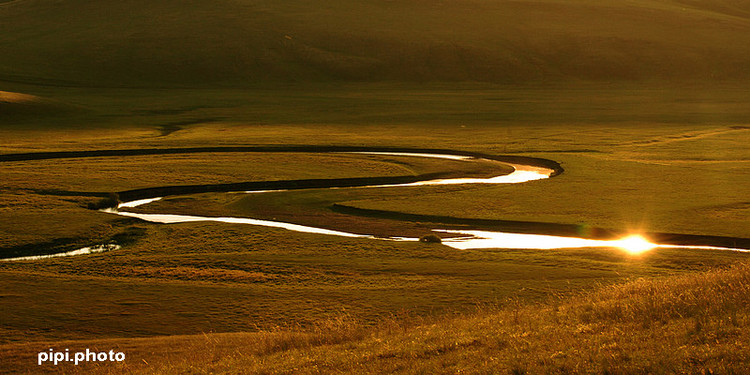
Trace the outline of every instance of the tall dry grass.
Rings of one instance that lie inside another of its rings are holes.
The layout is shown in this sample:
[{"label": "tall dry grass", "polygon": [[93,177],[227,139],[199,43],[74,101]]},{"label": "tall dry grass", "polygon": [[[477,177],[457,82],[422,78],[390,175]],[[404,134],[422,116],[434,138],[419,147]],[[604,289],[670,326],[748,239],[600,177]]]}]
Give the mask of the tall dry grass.
[{"label": "tall dry grass", "polygon": [[750,263],[742,263],[731,268],[670,277],[632,280],[623,284],[604,287],[594,292],[532,305],[512,300],[500,306],[478,308],[476,313],[433,320],[392,318],[375,327],[364,327],[352,317],[342,314],[311,328],[283,329],[257,333],[213,334],[208,335],[134,340],[124,344],[131,360],[118,367],[81,367],[74,370],[79,372],[169,374],[197,373],[236,374],[400,373],[541,374],[661,374],[684,373],[707,374],[743,374],[750,366]]},{"label": "tall dry grass", "polygon": [[645,324],[664,323],[674,319],[714,316],[722,316],[728,313],[733,316],[742,310],[747,310],[750,305],[750,264],[744,263],[727,270],[700,273],[656,279],[637,279],[626,284],[606,287],[593,294],[583,297],[575,303],[570,305],[572,312],[583,321],[599,321],[636,322]]}]

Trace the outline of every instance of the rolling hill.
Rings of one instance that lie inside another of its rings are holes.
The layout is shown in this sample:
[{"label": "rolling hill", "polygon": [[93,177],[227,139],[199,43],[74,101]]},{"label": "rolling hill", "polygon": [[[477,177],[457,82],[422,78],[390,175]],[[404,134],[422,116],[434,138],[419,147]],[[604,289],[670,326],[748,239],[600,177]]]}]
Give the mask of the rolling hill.
[{"label": "rolling hill", "polygon": [[0,112],[4,118],[15,120],[29,116],[33,117],[57,115],[73,113],[75,108],[66,104],[49,99],[27,94],[4,91],[0,91]]},{"label": "rolling hill", "polygon": [[644,0],[508,1],[472,0],[333,0],[322,3],[293,0],[159,0],[17,0],[0,3],[0,81],[65,86],[126,86],[167,87],[244,86],[267,82],[404,81],[410,82],[467,81],[503,83],[567,81],[648,81],[666,82],[745,81],[750,78],[750,6],[747,1]]}]

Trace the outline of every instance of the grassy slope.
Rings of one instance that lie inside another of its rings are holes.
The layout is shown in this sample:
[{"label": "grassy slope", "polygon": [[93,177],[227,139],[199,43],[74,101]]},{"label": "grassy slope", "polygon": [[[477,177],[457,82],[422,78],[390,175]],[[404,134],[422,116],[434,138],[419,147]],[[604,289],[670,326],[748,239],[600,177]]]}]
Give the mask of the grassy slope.
[{"label": "grassy slope", "polygon": [[52,116],[70,115],[75,112],[76,108],[61,103],[31,95],[5,91],[0,91],[0,114],[2,114],[2,122],[7,123],[10,121],[17,121],[21,119],[36,118],[41,117],[48,120]]},{"label": "grassy slope", "polygon": [[[463,373],[598,373],[621,374],[644,373],[742,373],[748,366],[747,350],[749,311],[750,270],[745,262],[728,270],[688,274],[677,277],[636,280],[576,297],[530,305],[509,301],[499,309],[480,307],[475,313],[459,317],[435,320],[387,320],[374,328],[365,328],[347,315],[335,316],[311,329],[299,330],[284,329],[265,332],[162,337],[149,339],[77,341],[4,345],[0,349],[18,366],[10,368],[19,371],[38,371],[42,369],[57,373],[108,373],[167,374],[208,372],[215,373]],[[39,367],[33,364],[36,352],[49,346],[61,351],[65,347],[73,351],[94,347],[103,350],[114,349],[128,354],[124,363],[112,365],[85,364],[76,368],[68,365]]]},{"label": "grassy slope", "polygon": [[532,80],[746,80],[750,69],[750,38],[747,5],[739,2],[713,2],[711,7],[702,2],[641,0],[629,1],[460,1],[328,1],[325,6],[297,0],[273,1],[185,1],[169,0],[85,1],[21,0],[0,5],[0,42],[5,48],[0,60],[0,80],[59,85],[148,86],[244,85],[261,82],[354,80],[359,81],[473,81],[514,82]]}]

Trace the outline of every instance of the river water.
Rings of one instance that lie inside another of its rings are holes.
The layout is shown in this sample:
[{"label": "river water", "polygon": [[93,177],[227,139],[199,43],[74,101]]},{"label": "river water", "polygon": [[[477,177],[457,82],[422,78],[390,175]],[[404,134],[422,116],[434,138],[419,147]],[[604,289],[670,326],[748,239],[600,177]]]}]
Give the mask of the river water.
[{"label": "river water", "polygon": [[[571,237],[472,230],[448,230],[434,227],[433,231],[456,235],[443,239],[442,244],[457,249],[556,249],[594,247],[621,248],[634,254],[658,248],[690,248],[695,249],[749,251],[750,250],[707,246],[688,246],[655,244],[640,236],[634,235],[614,240],[597,240]],[[164,224],[204,221],[245,224],[279,228],[300,232],[358,238],[398,241],[418,241],[418,238],[398,237],[378,237],[367,234],[357,234],[290,223],[237,217],[209,217],[186,215],[156,214],[145,214],[122,211],[122,209],[142,206],[161,199],[161,196],[120,204],[117,209],[108,209],[103,211],[123,216],[132,217],[151,222]],[[402,187],[436,185],[521,183],[549,178],[555,170],[528,165],[505,163],[513,167],[514,171],[510,174],[486,178],[469,178],[441,179],[402,184],[392,184],[365,186],[359,188]],[[354,152],[360,154],[439,158],[471,162],[475,158],[459,155],[415,153],[365,152]],[[258,194],[277,190],[260,190],[244,192]]]},{"label": "river water", "polygon": [[[442,240],[442,244],[457,249],[555,249],[597,247],[620,248],[634,254],[658,248],[673,248],[741,251],[750,253],[750,250],[724,247],[655,244],[638,235],[634,235],[614,240],[597,240],[572,237],[473,230],[449,230],[441,228],[433,228],[435,233],[446,233],[450,235]],[[419,241],[419,238],[399,237],[378,237],[373,235],[352,233],[283,222],[237,217],[211,217],[188,215],[162,214],[148,214],[129,212],[125,209],[144,206],[162,199],[161,196],[121,203],[116,208],[103,209],[102,212],[128,217],[134,217],[148,222],[168,224],[194,222],[215,222],[244,224],[278,228],[299,232],[346,237],[390,241]],[[552,169],[523,164],[503,163],[512,166],[515,170],[509,174],[485,178],[466,178],[440,179],[401,184],[391,184],[363,186],[357,188],[373,188],[471,184],[496,184],[521,183],[549,178],[554,173]],[[120,249],[117,244],[104,244],[57,254],[2,259],[6,261],[33,260],[97,253]],[[347,152],[355,154],[362,154],[436,158],[468,162],[478,159],[471,156],[440,154],[397,152]],[[260,194],[285,190],[256,190],[243,193]]]}]

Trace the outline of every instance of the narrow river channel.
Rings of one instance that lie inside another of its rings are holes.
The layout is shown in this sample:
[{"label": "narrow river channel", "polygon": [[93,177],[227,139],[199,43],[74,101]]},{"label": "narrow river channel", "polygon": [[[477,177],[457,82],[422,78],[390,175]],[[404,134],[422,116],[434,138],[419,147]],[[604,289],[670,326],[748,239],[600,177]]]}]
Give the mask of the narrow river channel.
[{"label": "narrow river channel", "polygon": [[[517,233],[471,229],[454,230],[443,228],[436,224],[432,231],[443,234],[442,244],[457,249],[555,249],[596,247],[607,248],[619,248],[632,254],[637,254],[658,248],[720,250],[750,252],[750,249],[715,246],[668,244],[654,243],[638,234],[631,234],[622,238],[605,240],[537,234]],[[499,159],[486,159],[481,156],[458,153],[419,151],[373,151],[341,150],[311,151],[310,147],[293,147],[287,152],[323,152],[410,157],[433,158],[470,162],[479,160],[495,162],[511,166],[515,170],[508,174],[482,178],[427,179],[418,181],[376,184],[363,183],[359,181],[338,181],[339,185],[318,180],[312,181],[312,187],[301,188],[319,188],[321,183],[331,189],[406,187],[434,185],[487,184],[514,184],[546,179],[558,175],[562,170],[558,164],[548,160],[520,157],[495,157]],[[111,214],[136,218],[149,222],[166,224],[209,221],[215,222],[245,224],[278,228],[299,232],[385,241],[420,241],[417,237],[381,237],[365,233],[352,233],[291,223],[240,217],[209,217],[203,216],[129,212],[128,208],[141,207],[162,199],[158,194],[159,188],[125,192],[140,198],[120,203],[116,207],[99,210]],[[83,157],[108,155],[151,154],[165,153],[222,151],[221,149],[208,148],[200,149],[102,151],[88,152],[74,152],[46,155],[6,155],[7,161],[68,157]],[[44,255],[2,259],[3,261],[34,260],[89,254],[116,250],[121,247],[116,244],[102,244],[61,253]],[[210,191],[241,192],[252,194],[287,191],[283,188],[277,188],[231,191],[225,186],[217,186],[219,190]],[[235,152],[259,152],[265,149],[241,148]],[[558,169],[539,165],[556,165]],[[296,183],[297,181],[281,181],[280,183]],[[204,186],[188,186],[194,190]]]},{"label": "narrow river channel", "polygon": [[[473,230],[450,230],[439,228],[433,228],[433,232],[448,233],[454,235],[442,240],[443,245],[458,249],[555,249],[593,247],[620,248],[634,254],[658,248],[675,248],[717,250],[750,251],[746,249],[712,246],[671,245],[653,243],[638,235],[631,235],[620,239],[610,240],[598,240],[572,237]],[[237,217],[213,217],[165,214],[148,214],[128,212],[122,209],[143,206],[163,198],[154,197],[119,204],[117,208],[106,209],[102,211],[122,216],[138,218],[145,221],[164,224],[204,221],[245,224],[279,228],[300,232],[391,241],[419,241],[419,238],[399,237],[377,237],[373,235],[351,233],[290,223]],[[522,183],[530,181],[550,178],[554,173],[553,169],[529,165],[505,162],[515,169],[509,174],[485,178],[467,178],[439,179],[397,184],[367,185],[356,188],[375,188],[437,185]],[[470,161],[475,157],[459,155],[398,152],[352,152],[360,154],[437,158]],[[270,190],[251,190],[244,193],[261,194]]]}]

